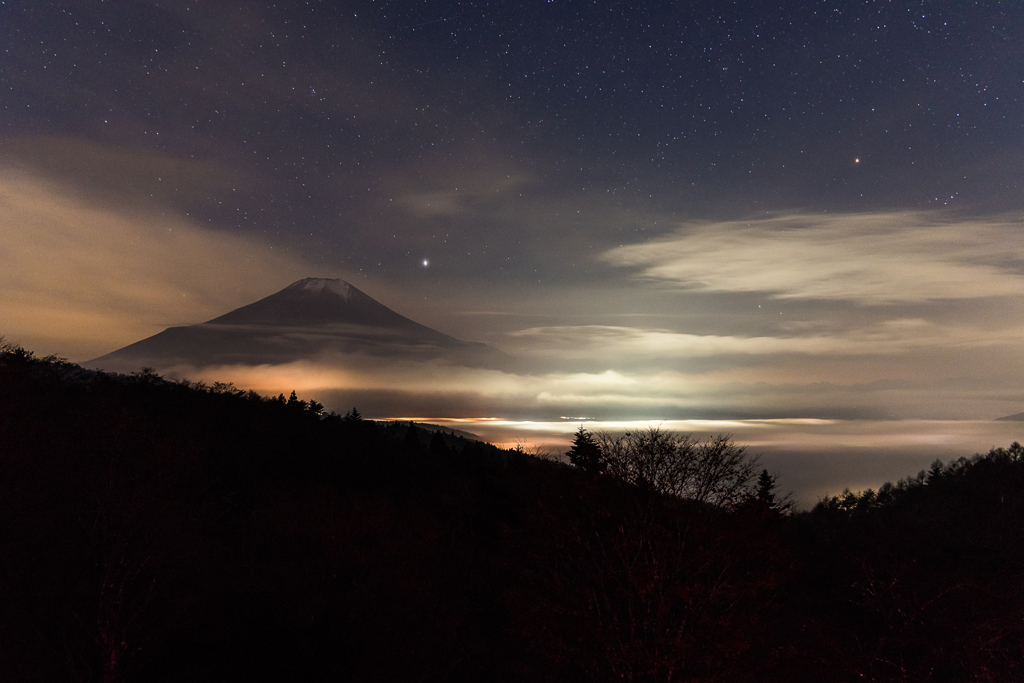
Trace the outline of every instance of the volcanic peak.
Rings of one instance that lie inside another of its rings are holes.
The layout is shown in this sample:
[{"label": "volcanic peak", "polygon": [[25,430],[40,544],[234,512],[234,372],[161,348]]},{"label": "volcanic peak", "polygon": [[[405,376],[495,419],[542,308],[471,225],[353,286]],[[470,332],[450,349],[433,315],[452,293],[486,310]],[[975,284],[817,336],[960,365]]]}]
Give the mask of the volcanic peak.
[{"label": "volcanic peak", "polygon": [[408,319],[380,303],[341,279],[306,278],[260,300],[198,325],[175,327],[88,362],[90,366],[126,371],[146,366],[162,369],[185,365],[194,367],[279,364],[327,356],[353,358],[361,364],[369,357],[428,361],[446,359],[466,366],[504,368],[512,359],[499,351],[483,344],[462,341]]}]

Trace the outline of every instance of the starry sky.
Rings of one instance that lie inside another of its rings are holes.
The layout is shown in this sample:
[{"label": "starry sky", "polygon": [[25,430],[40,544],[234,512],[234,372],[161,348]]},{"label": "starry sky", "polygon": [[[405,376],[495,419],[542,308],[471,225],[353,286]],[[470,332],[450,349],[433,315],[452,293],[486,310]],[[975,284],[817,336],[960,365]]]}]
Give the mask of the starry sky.
[{"label": "starry sky", "polygon": [[[463,414],[576,415],[611,419],[760,418],[987,419],[1024,411],[1024,2],[955,0],[624,3],[545,0],[474,2],[76,2],[0,2],[0,333],[37,351],[85,361],[172,326],[204,321],[281,289],[301,277],[341,277],[402,314],[459,338],[486,342],[536,364],[526,375],[426,372],[407,388],[452,418]],[[359,377],[360,391],[407,378]]]}]

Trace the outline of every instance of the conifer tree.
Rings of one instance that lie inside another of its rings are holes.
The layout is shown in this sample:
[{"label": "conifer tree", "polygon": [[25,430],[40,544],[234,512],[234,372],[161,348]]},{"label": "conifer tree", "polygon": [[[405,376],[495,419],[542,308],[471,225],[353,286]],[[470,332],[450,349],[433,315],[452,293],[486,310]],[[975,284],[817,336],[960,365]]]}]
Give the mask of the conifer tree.
[{"label": "conifer tree", "polygon": [[605,464],[601,448],[594,436],[581,425],[575,434],[572,448],[565,454],[573,465],[589,473],[595,474],[604,471]]}]

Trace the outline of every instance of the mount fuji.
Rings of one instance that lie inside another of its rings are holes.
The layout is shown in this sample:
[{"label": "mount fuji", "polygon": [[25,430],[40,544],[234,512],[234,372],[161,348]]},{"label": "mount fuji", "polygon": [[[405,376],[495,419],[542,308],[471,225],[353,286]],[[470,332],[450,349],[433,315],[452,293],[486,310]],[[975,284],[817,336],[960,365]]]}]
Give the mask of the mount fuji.
[{"label": "mount fuji", "polygon": [[270,296],[200,324],[169,328],[160,333],[87,362],[87,366],[126,373],[146,366],[164,370],[178,366],[271,365],[318,358],[344,356],[351,360],[392,359],[419,361],[443,361],[464,366],[504,369],[514,362],[513,357],[485,344],[460,340],[415,322],[386,307],[350,284],[340,279],[305,278]]}]

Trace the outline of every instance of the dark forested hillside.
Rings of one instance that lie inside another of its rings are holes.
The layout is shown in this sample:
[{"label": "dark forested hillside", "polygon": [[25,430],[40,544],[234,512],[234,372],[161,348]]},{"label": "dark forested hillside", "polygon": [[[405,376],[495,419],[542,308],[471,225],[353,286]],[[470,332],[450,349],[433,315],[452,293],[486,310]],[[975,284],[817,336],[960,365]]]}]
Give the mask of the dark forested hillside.
[{"label": "dark forested hillside", "polygon": [[1024,520],[1024,448],[1016,443],[970,459],[962,458],[946,466],[937,460],[928,471],[859,495],[848,492],[820,501],[805,521],[807,565],[818,574],[810,578],[820,594],[821,617],[833,625],[828,636],[830,650],[854,650],[846,656],[861,657],[860,670],[870,680],[1024,681]]},{"label": "dark forested hillside", "polygon": [[[617,440],[582,434],[573,455],[588,467],[566,465],[440,433],[366,422],[354,410],[341,417],[295,397],[266,398],[228,386],[166,381],[151,373],[108,375],[7,345],[0,356],[0,671],[0,680],[35,681],[397,681],[829,681],[1021,680],[1024,654],[1024,454],[1018,444],[872,492],[826,499],[811,512],[789,515],[767,472],[752,480],[754,462],[726,439],[701,443],[652,431]],[[690,470],[672,470],[674,485],[628,451],[652,444],[690,454],[686,463],[733,463],[729,488],[709,488]]]}]

